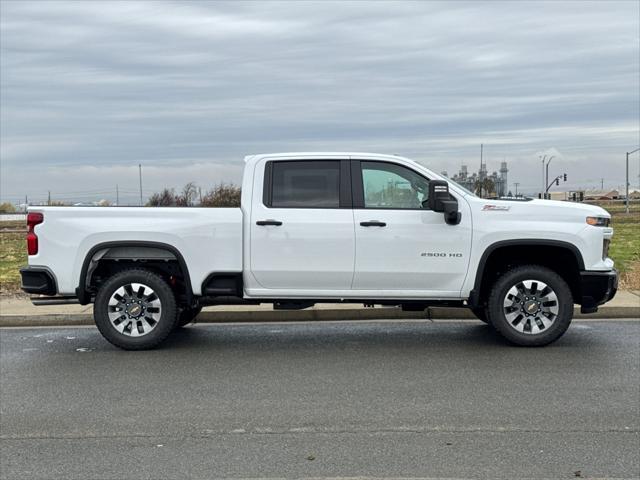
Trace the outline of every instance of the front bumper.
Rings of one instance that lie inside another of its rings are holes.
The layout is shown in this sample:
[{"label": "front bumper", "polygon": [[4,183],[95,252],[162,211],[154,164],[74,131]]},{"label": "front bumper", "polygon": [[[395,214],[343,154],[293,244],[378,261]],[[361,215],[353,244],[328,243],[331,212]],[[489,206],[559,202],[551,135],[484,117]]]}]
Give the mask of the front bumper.
[{"label": "front bumper", "polygon": [[618,285],[618,272],[614,268],[613,270],[604,272],[588,271],[581,272],[581,313],[593,313],[597,311],[599,305],[606,303],[614,297],[617,291]]},{"label": "front bumper", "polygon": [[20,270],[21,278],[21,289],[27,293],[51,296],[56,295],[57,289],[55,278],[51,271],[44,267],[32,267],[28,266],[23,268]]}]

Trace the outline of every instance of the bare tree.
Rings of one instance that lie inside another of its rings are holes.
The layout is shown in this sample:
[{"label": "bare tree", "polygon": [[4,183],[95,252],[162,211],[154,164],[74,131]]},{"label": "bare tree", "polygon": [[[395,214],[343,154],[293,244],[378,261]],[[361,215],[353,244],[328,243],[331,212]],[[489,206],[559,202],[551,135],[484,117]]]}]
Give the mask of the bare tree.
[{"label": "bare tree", "polygon": [[176,205],[179,206],[189,207],[193,206],[194,200],[196,199],[198,192],[195,182],[189,182],[183,187],[181,195],[176,197]]},{"label": "bare tree", "polygon": [[176,206],[177,202],[175,193],[173,189],[164,188],[161,192],[156,192],[150,196],[146,206],[153,207],[163,207]]},{"label": "bare tree", "polygon": [[[169,207],[173,206],[186,207],[192,207],[198,195],[198,189],[195,182],[189,182],[183,188],[181,194],[176,194],[174,189],[165,188],[161,191],[155,193],[150,196],[146,206],[155,207]],[[228,184],[222,183],[208,191],[202,196],[201,207],[240,207],[241,188],[233,184]]]},{"label": "bare tree", "polygon": [[240,207],[241,192],[241,188],[233,184],[226,184],[222,183],[207,192],[203,197],[201,205],[203,207]]},{"label": "bare tree", "polygon": [[4,202],[0,204],[0,213],[12,213],[16,211],[15,207],[12,203],[8,202]]}]

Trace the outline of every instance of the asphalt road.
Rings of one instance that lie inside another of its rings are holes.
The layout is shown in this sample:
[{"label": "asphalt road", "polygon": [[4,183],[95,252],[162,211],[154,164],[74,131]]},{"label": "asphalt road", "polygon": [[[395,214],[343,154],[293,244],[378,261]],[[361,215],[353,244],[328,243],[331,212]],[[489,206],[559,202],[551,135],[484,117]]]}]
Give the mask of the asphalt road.
[{"label": "asphalt road", "polygon": [[149,478],[296,477],[563,478],[593,477],[640,478],[640,321],[576,322],[560,341],[546,348],[527,349],[508,346],[487,327],[475,321],[421,322],[368,322],[197,326],[184,329],[157,351],[124,352],[108,345],[94,328],[8,329],[0,330],[0,473],[2,478]]}]

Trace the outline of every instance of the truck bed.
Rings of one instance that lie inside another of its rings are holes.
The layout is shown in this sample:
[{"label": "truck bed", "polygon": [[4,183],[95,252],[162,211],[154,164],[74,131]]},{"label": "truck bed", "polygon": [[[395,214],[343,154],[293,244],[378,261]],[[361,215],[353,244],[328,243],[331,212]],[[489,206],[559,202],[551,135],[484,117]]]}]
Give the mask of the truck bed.
[{"label": "truck bed", "polygon": [[203,280],[212,272],[242,272],[242,242],[243,214],[240,208],[171,208],[131,207],[31,207],[30,211],[44,213],[44,221],[35,227],[39,245],[38,254],[30,256],[30,265],[47,267],[55,273],[59,295],[73,295],[78,284],[82,267],[89,252],[112,241],[150,242],[167,244],[179,251],[187,265],[194,295],[200,295]]}]

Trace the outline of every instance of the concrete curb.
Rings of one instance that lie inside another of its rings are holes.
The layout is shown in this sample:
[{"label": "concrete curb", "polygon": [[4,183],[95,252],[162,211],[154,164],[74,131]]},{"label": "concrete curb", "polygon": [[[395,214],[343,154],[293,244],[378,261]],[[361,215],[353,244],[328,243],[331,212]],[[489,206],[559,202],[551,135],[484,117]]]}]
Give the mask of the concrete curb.
[{"label": "concrete curb", "polygon": [[[259,322],[329,321],[342,320],[416,319],[476,319],[470,310],[462,308],[453,308],[433,307],[424,312],[404,312],[398,308],[364,308],[342,309],[316,309],[285,311],[275,310],[230,310],[204,311],[197,317],[197,323]],[[85,313],[80,314],[45,314],[35,315],[13,314],[0,314],[0,327],[65,326],[94,325],[93,315]],[[640,318],[640,306],[608,306],[604,305],[594,314],[582,315],[579,308],[574,309],[574,318],[602,319],[607,318]]]}]

